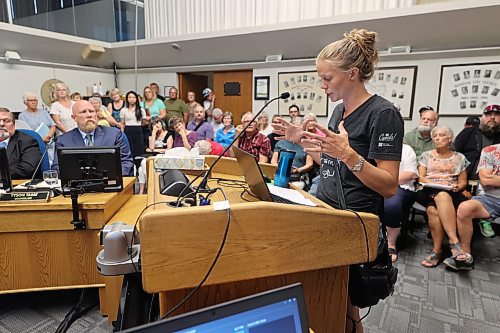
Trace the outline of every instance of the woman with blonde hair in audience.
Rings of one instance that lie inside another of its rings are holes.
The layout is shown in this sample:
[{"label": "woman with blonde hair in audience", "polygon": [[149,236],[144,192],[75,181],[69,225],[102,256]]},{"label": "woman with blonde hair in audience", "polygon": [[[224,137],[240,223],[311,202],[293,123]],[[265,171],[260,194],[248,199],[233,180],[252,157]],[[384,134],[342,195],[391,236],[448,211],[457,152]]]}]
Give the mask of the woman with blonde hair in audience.
[{"label": "woman with blonde hair in audience", "polygon": [[432,252],[420,263],[426,267],[435,267],[443,260],[442,245],[445,236],[447,235],[453,258],[462,252],[457,233],[457,226],[456,211],[460,203],[466,200],[462,192],[467,186],[467,175],[466,168],[469,163],[463,154],[450,150],[453,137],[453,131],[448,126],[435,126],[430,133],[435,148],[422,154],[418,165],[419,181],[424,187],[416,195],[416,201],[426,207],[433,244]]},{"label": "woman with blonde hair in audience", "polygon": [[70,95],[70,99],[75,102],[82,99],[81,94],[79,92],[75,92]]},{"label": "woman with blonde hair in audience", "polygon": [[179,147],[183,147],[190,150],[198,140],[198,135],[195,131],[191,131],[186,129],[183,120],[175,116],[170,119],[170,128],[173,128],[175,132],[174,137],[170,136],[167,140],[167,149]]},{"label": "woman with blonde hair in audience", "polygon": [[69,96],[69,89],[67,85],[63,82],[59,82],[55,84],[55,91],[56,101],[52,103],[50,110],[50,114],[55,123],[58,130],[58,134],[61,134],[71,130],[77,127],[76,123],[72,117],[72,107],[74,103]]},{"label": "woman with blonde hair in audience", "polygon": [[166,111],[164,103],[159,99],[158,99],[149,86],[145,86],[143,90],[143,96],[144,98],[142,102],[140,103],[142,108],[145,110],[147,115],[149,114],[150,117],[158,117],[161,119],[165,119],[166,115]]},{"label": "woman with blonde hair in audience", "polygon": [[233,114],[230,112],[225,112],[223,115],[223,120],[222,120],[224,127],[223,127],[216,131],[214,141],[221,144],[225,149],[233,140],[235,135],[235,128],[233,124]]},{"label": "woman with blonde hair in audience", "polygon": [[119,123],[121,121],[120,114],[121,109],[125,107],[125,103],[121,98],[121,94],[119,88],[115,88],[110,91],[110,96],[112,100],[107,106],[108,110],[116,121]]}]

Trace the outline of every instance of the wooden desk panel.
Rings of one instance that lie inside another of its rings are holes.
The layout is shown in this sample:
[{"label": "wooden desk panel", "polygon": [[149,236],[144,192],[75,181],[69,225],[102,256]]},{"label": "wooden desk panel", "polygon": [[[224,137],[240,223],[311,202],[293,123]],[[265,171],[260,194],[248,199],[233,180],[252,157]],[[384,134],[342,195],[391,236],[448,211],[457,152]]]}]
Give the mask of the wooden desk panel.
[{"label": "wooden desk panel", "polygon": [[56,197],[47,203],[5,204],[0,204],[0,293],[6,293],[41,290],[74,288],[94,286],[103,286],[103,277],[97,272],[95,259],[101,248],[99,244],[98,232],[132,195],[135,178],[127,177],[124,181],[124,190],[119,193],[99,193],[85,194],[79,198],[80,211],[82,216],[87,220],[87,230],[75,230],[70,222],[72,219],[71,202],[70,198]]}]

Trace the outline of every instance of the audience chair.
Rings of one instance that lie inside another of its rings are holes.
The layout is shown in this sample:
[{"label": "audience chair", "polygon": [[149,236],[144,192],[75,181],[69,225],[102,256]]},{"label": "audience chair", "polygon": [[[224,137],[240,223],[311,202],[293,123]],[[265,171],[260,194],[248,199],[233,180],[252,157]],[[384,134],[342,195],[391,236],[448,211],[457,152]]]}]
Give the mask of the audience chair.
[{"label": "audience chair", "polygon": [[[46,145],[42,138],[39,134],[32,130],[26,129],[17,129],[18,131],[22,133],[30,136],[36,139],[39,145],[39,148],[42,155],[43,155],[46,149]],[[47,153],[43,156],[42,161],[40,165],[39,174],[41,176],[45,170],[50,170],[49,158]]]}]

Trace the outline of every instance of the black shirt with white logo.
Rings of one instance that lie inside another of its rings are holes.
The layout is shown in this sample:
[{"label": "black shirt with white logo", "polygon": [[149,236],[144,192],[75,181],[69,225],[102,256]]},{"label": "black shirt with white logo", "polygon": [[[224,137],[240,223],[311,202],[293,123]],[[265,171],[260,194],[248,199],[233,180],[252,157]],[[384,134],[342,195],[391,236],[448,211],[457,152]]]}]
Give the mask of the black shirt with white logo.
[{"label": "black shirt with white logo", "polygon": [[[402,142],[404,131],[404,122],[400,114],[392,103],[379,96],[372,96],[353,112],[344,118],[344,127],[347,131],[350,145],[357,153],[365,158],[366,162],[376,166],[375,160],[401,160]],[[363,184],[344,163],[322,152],[321,157],[320,182],[318,188],[317,197],[335,208],[340,208],[337,192],[333,165],[338,162],[345,200],[348,209],[380,215],[382,211],[383,197]],[[329,130],[335,131],[342,118],[344,110],[344,104],[339,104],[334,110],[328,125]]]}]

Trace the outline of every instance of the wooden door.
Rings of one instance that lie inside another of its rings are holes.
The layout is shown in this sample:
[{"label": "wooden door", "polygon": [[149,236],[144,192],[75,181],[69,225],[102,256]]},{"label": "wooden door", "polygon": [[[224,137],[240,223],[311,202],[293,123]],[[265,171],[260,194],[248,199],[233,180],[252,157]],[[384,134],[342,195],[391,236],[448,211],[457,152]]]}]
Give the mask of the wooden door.
[{"label": "wooden door", "polygon": [[203,105],[203,101],[202,92],[208,85],[208,77],[205,75],[199,75],[188,73],[178,73],[179,87],[179,97],[185,101],[187,101],[187,92],[191,91],[195,92],[195,97],[197,102]]},{"label": "wooden door", "polygon": [[[229,111],[233,113],[235,125],[239,124],[241,121],[241,117],[245,112],[252,111],[253,75],[252,70],[244,70],[240,71],[213,72],[213,90],[216,97],[215,106],[224,112]],[[224,84],[227,82],[239,82],[240,86],[240,96],[224,96]]]}]

